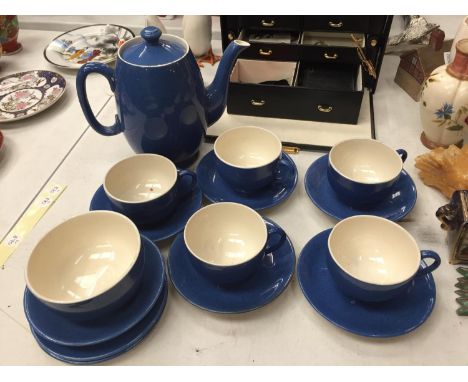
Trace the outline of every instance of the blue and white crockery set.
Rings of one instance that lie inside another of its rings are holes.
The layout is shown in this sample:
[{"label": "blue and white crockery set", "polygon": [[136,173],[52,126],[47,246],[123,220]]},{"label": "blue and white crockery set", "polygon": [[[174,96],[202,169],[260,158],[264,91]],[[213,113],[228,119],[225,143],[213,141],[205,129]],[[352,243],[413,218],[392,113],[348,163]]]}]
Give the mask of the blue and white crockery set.
[{"label": "blue and white crockery set", "polygon": [[[175,36],[163,35],[156,27],[147,27],[136,37],[120,47],[115,71],[103,64],[91,63],[82,66],[77,77],[77,91],[84,114],[92,127],[104,136],[123,133],[137,154],[114,164],[91,200],[90,212],[71,218],[50,231],[34,248],[26,268],[25,312],[33,334],[41,348],[51,356],[68,363],[87,364],[109,360],[133,348],[156,325],[164,310],[168,292],[165,261],[154,242],[175,236],[167,260],[168,274],[176,290],[189,302],[202,309],[219,313],[240,313],[260,308],[281,294],[291,281],[296,265],[295,251],[288,235],[274,222],[259,215],[257,211],[277,205],[292,195],[297,183],[297,168],[289,156],[282,152],[281,141],[268,130],[251,126],[233,128],[220,135],[211,151],[201,159],[195,172],[180,170],[196,158],[206,128],[217,120],[224,111],[230,72],[238,55],[249,43],[234,40],[226,50],[213,83],[205,89],[197,64],[185,41]],[[402,169],[406,154],[403,150],[394,151],[376,140],[343,141],[311,165],[305,176],[306,192],[319,209],[341,221],[333,228],[316,235],[302,250],[297,264],[298,280],[305,297],[320,314],[339,327],[363,336],[386,337],[404,334],[422,324],[431,312],[435,301],[435,286],[431,273],[440,263],[439,257],[431,251],[420,251],[411,235],[395,223],[412,210],[416,199],[416,190],[410,176]],[[105,75],[115,95],[118,112],[114,126],[103,127],[94,117],[87,99],[85,83],[87,76],[94,72]],[[202,193],[213,203],[202,208]],[[434,262],[428,267],[421,259],[431,258]]]}]

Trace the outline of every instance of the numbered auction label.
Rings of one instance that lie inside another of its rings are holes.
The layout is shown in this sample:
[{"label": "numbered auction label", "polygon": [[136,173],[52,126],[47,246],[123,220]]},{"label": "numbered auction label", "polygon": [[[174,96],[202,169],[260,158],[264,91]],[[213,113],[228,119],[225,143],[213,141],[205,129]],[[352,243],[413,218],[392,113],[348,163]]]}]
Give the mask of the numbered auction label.
[{"label": "numbered auction label", "polygon": [[0,266],[3,266],[8,259],[26,236],[38,222],[47,211],[65,190],[66,186],[62,185],[47,185],[31,204],[16,224],[3,239],[0,243]]}]

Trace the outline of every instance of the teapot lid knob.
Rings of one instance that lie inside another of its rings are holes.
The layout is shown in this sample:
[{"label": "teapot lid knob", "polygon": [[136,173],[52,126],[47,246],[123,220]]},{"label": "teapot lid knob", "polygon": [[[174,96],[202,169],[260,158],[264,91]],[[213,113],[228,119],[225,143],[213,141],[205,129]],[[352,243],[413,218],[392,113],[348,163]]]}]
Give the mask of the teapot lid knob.
[{"label": "teapot lid knob", "polygon": [[161,37],[162,33],[160,29],[154,26],[150,26],[143,28],[140,34],[143,39],[149,44],[153,45],[158,44],[159,38]]}]

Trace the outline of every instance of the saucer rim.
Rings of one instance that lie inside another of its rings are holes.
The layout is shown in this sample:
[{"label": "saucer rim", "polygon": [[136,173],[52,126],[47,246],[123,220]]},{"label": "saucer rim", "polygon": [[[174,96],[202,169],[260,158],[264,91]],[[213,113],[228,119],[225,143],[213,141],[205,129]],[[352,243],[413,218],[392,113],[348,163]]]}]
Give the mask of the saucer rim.
[{"label": "saucer rim", "polygon": [[[343,216],[341,217],[323,207],[322,205],[318,203],[314,196],[313,196],[311,188],[308,184],[307,180],[310,176],[310,174],[314,169],[314,164],[318,166],[320,160],[325,161],[329,154],[324,154],[311,163],[306,172],[304,176],[304,187],[307,194],[309,198],[318,209],[327,215],[339,221],[353,216],[360,215],[363,213],[354,213],[348,216]],[[409,208],[400,214],[396,214],[395,213],[396,217],[389,216],[385,216],[370,214],[374,216],[379,216],[395,222],[401,221],[403,219],[410,213],[411,213],[415,206],[417,201],[417,189],[413,179],[407,171],[403,169],[402,172],[407,176],[411,183],[414,189],[414,196],[409,204],[408,203]],[[352,206],[348,206],[349,208],[353,208]],[[335,200],[339,200],[336,197]]]},{"label": "saucer rim", "polygon": [[[145,264],[147,264],[146,257],[154,256],[161,265],[162,274],[161,278],[162,282],[157,286],[155,293],[150,302],[140,314],[130,322],[123,326],[120,330],[98,340],[76,343],[78,342],[71,342],[61,341],[51,337],[45,333],[33,323],[29,313],[30,309],[27,307],[26,298],[27,293],[31,293],[26,286],[23,296],[23,307],[26,319],[31,329],[40,337],[48,341],[61,346],[78,347],[83,347],[97,345],[111,340],[126,332],[131,329],[147,316],[157,302],[163,291],[165,283],[167,283],[166,267],[164,258],[160,250],[153,242],[143,235],[140,234],[143,242],[151,249],[150,253],[144,253],[145,257]],[[160,256],[156,258],[156,252]],[[136,292],[138,295],[138,290]]]},{"label": "saucer rim", "polygon": [[[305,250],[314,240],[322,240],[322,236],[327,239],[332,229],[332,228],[328,229],[325,229],[314,236],[306,243],[301,251],[297,261],[297,267],[296,271],[297,279],[303,295],[309,303],[319,315],[335,326],[345,331],[361,337],[374,338],[391,338],[403,336],[415,330],[426,322],[432,314],[437,299],[436,286],[433,276],[429,273],[424,276],[428,278],[429,283],[433,284],[434,294],[433,292],[432,302],[422,318],[418,322],[418,323],[402,330],[394,330],[393,332],[385,334],[371,333],[352,329],[337,322],[323,313],[313,302],[305,290],[304,283],[301,277],[301,268],[303,267],[301,259],[303,255],[308,256],[305,252]],[[323,250],[329,250],[325,245]]]},{"label": "saucer rim", "polygon": [[[292,241],[286,233],[286,241],[291,249],[292,265],[292,271],[288,276],[288,280],[284,284],[284,286],[279,293],[266,300],[259,305],[247,309],[237,310],[218,310],[210,308],[205,307],[192,301],[180,291],[179,287],[174,283],[172,275],[172,270],[171,265],[169,259],[171,255],[173,246],[175,246],[177,240],[181,235],[180,233],[174,240],[169,250],[167,265],[168,273],[171,283],[178,293],[181,296],[188,302],[192,305],[205,311],[224,315],[233,314],[239,314],[251,312],[259,309],[267,305],[277,299],[281,295],[283,294],[290,284],[296,272],[297,260],[295,250]],[[270,219],[262,216],[263,219],[269,222],[274,225],[279,227],[279,225]],[[183,236],[181,239],[183,243]]]},{"label": "saucer rim", "polygon": [[[32,334],[38,346],[48,355],[53,358],[65,363],[79,365],[88,365],[100,363],[113,359],[133,349],[143,341],[150,333],[158,323],[162,317],[165,311],[169,297],[169,287],[167,278],[165,278],[163,286],[164,286],[163,290],[164,296],[160,295],[159,297],[163,297],[161,303],[155,311],[151,321],[136,335],[134,339],[118,350],[111,351],[101,356],[78,358],[80,357],[74,357],[62,356],[58,353],[50,349],[43,343],[38,340],[39,335],[31,328]],[[152,309],[156,308],[155,304],[143,319],[147,318],[152,313]],[[120,334],[123,335],[127,332]]]},{"label": "saucer rim", "polygon": [[[234,202],[238,203],[243,204],[255,210],[255,211],[259,211],[277,206],[288,199],[292,194],[297,187],[298,179],[298,170],[296,164],[288,154],[282,151],[282,157],[284,157],[288,163],[293,165],[291,167],[294,172],[294,180],[291,188],[285,193],[275,201],[270,202],[267,204],[259,206],[252,206],[243,202],[228,200],[218,200],[207,195],[204,191],[200,185],[200,188],[204,197],[212,203],[227,202]],[[199,179],[198,173],[201,163],[206,159],[210,155],[216,156],[213,149],[204,155],[199,162],[195,170],[197,175],[197,179]],[[243,198],[242,194],[238,194],[241,201]],[[211,172],[217,173],[216,168]]]},{"label": "saucer rim", "polygon": [[[189,218],[202,207],[203,203],[203,193],[197,182],[197,184],[191,194],[187,198],[191,197],[194,199],[193,203],[197,205],[196,210],[192,212],[192,213],[187,220],[182,226],[177,228],[177,231],[171,230],[169,231],[171,232],[161,236],[154,236],[153,234],[155,230],[150,227],[142,228],[137,225],[137,229],[139,230],[140,234],[146,237],[152,242],[160,242],[175,236],[184,230],[186,224]],[[108,197],[105,192],[102,183],[96,190],[93,195],[90,202],[89,207],[88,206],[89,211],[102,210],[100,209],[93,208],[93,204],[94,200],[98,197],[100,192],[102,192],[102,195],[109,201],[110,207],[112,205]],[[103,210],[107,210],[117,212],[112,208]]]}]

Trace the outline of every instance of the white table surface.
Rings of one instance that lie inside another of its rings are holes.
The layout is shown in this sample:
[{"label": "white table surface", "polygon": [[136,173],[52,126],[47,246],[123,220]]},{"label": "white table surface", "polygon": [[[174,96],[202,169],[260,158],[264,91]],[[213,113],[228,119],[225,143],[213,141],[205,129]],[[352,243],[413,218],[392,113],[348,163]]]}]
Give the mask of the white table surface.
[{"label": "white table surface", "polygon": [[[454,266],[448,264],[448,249],[444,233],[435,217],[435,210],[447,201],[439,192],[422,184],[414,167],[414,158],[426,150],[419,141],[420,127],[418,105],[393,82],[399,59],[394,56],[385,56],[374,101],[377,138],[394,148],[405,148],[409,154],[405,168],[415,181],[418,191],[418,200],[414,209],[401,223],[417,240],[421,248],[436,250],[442,258],[442,265],[434,274],[437,290],[437,301],[433,312],[425,324],[410,334],[392,339],[371,339],[354,335],[335,327],[319,315],[305,300],[295,276],[284,293],[267,306],[252,312],[238,315],[218,315],[201,310],[186,302],[170,284],[168,304],[160,321],[144,341],[131,351],[105,364],[112,365],[315,365],[383,365],[406,364],[413,365],[466,364],[467,333],[466,318],[457,316],[454,287],[457,276]],[[67,189],[15,252],[0,272],[0,365],[49,365],[62,364],[44,353],[33,339],[23,312],[24,269],[31,250],[46,232],[71,216],[87,211],[92,195],[101,183],[105,173],[112,164],[133,153],[123,136],[103,137],[88,127],[79,107],[75,92],[72,73],[65,73],[69,86],[67,97],[63,102],[42,115],[3,129],[9,153],[0,159],[0,188],[3,201],[0,214],[0,234],[7,231],[50,177],[50,181],[67,185]],[[337,223],[315,207],[305,193],[303,179],[309,165],[324,153],[302,151],[292,156],[298,168],[299,180],[293,195],[283,204],[265,211],[264,215],[274,220],[285,229],[292,241],[298,256],[302,248],[315,235]],[[7,74],[27,66],[24,61],[30,41],[34,41],[35,57],[31,52],[30,68],[50,68],[40,54],[45,41],[55,33],[23,32],[24,56],[17,55],[20,64],[9,64],[15,56],[0,59],[2,73]],[[89,86],[97,90],[91,101],[97,111],[104,105],[99,117],[101,122],[112,123],[115,111],[114,101],[109,102],[109,91],[102,79],[89,78]],[[208,82],[215,69],[206,67],[202,72]],[[159,246],[166,257],[171,239]],[[201,155],[212,149],[212,144],[202,144]]]}]

